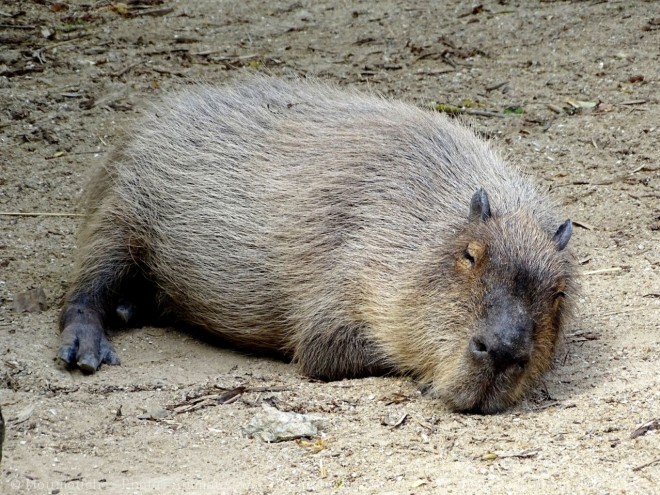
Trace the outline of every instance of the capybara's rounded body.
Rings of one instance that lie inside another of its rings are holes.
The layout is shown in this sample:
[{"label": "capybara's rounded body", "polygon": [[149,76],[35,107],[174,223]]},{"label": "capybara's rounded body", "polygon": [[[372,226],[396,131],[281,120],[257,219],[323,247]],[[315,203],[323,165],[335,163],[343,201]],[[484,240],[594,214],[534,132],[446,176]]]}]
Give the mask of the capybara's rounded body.
[{"label": "capybara's rounded body", "polygon": [[411,374],[457,410],[495,412],[515,403],[548,368],[567,316],[574,287],[574,262],[565,248],[571,234],[570,220],[562,223],[551,202],[517,171],[505,165],[489,146],[468,130],[442,116],[411,105],[309,82],[291,82],[265,77],[251,77],[221,88],[200,87],[171,97],[155,108],[99,171],[87,190],[89,214],[83,227],[76,273],[61,318],[63,341],[59,357],[92,372],[103,362],[119,362],[103,331],[115,319],[129,322],[142,314],[165,313],[183,323],[208,330],[244,348],[275,351],[293,358],[308,375],[330,380],[386,372]]}]

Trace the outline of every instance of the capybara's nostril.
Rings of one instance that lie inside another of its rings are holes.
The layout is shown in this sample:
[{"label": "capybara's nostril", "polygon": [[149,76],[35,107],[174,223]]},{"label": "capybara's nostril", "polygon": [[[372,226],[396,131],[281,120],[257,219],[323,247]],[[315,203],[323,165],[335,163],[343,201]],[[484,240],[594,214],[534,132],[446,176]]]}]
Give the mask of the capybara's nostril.
[{"label": "capybara's nostril", "polygon": [[488,352],[492,363],[497,370],[505,370],[515,365],[524,368],[529,361],[529,353],[526,348],[510,343],[501,341],[489,347]]},{"label": "capybara's nostril", "polygon": [[524,346],[520,346],[513,343],[501,341],[491,342],[479,337],[474,337],[470,343],[470,351],[473,357],[482,362],[489,362],[497,371],[504,371],[516,365],[523,368],[527,365],[530,359],[529,351]]}]

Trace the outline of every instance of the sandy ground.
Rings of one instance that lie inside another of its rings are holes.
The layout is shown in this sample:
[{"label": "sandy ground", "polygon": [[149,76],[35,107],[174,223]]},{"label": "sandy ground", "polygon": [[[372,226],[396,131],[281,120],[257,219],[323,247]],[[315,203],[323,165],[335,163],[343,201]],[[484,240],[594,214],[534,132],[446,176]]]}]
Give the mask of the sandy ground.
[{"label": "sandy ground", "polygon": [[[53,359],[58,346],[57,313],[75,255],[75,234],[80,218],[68,216],[0,216],[0,401],[8,426],[0,479],[2,494],[141,493],[556,493],[623,494],[660,493],[660,430],[651,428],[632,439],[633,430],[660,416],[660,170],[657,157],[660,140],[660,2],[618,2],[488,1],[479,6],[464,2],[344,1],[151,1],[140,3],[22,1],[4,0],[0,7],[0,207],[3,212],[75,213],[86,175],[120,140],[147,101],[170,89],[198,81],[223,82],[240,71],[255,70],[290,76],[306,74],[427,105],[436,102],[502,114],[507,106],[524,109],[501,118],[470,115],[466,117],[513,160],[551,191],[578,225],[571,242],[583,269],[579,316],[570,329],[556,368],[537,395],[511,411],[490,417],[451,414],[440,402],[421,396],[413,382],[400,378],[372,378],[325,384],[308,380],[289,364],[220,349],[174,329],[145,328],[112,335],[124,363],[90,376],[64,370]],[[269,444],[243,437],[240,432],[265,401],[285,411],[312,413],[324,418],[322,434],[315,441]],[[215,394],[241,386],[248,389],[230,402],[177,414],[167,408],[206,393]],[[33,288],[45,290],[47,310],[16,312],[21,293]]]}]

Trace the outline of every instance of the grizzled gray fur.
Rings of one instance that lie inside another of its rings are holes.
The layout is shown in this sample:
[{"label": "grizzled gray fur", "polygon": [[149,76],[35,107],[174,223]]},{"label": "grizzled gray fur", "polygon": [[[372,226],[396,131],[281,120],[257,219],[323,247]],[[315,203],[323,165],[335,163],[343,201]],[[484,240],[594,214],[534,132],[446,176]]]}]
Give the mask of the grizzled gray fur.
[{"label": "grizzled gray fur", "polygon": [[550,366],[575,293],[575,263],[566,246],[572,233],[572,222],[562,220],[551,201],[516,170],[504,164],[488,144],[445,116],[405,103],[313,82],[292,82],[266,77],[251,77],[223,87],[197,87],[167,98],[141,121],[126,144],[116,150],[90,182],[87,199],[88,215],[82,228],[76,269],[61,317],[62,341],[59,356],[64,362],[92,373],[103,363],[118,364],[118,358],[104,331],[111,325],[168,322],[205,329],[244,349],[274,351],[294,360],[307,375],[329,380],[393,372],[413,376],[455,410],[494,413],[516,403]]}]

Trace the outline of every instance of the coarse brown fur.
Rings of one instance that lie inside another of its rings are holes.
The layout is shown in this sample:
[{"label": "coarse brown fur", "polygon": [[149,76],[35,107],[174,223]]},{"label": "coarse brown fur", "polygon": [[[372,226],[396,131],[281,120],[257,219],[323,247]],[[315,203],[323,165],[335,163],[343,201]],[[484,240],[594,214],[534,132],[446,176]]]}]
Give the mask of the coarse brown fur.
[{"label": "coarse brown fur", "polygon": [[[222,88],[199,87],[171,97],[146,116],[130,141],[99,170],[88,189],[88,216],[82,230],[75,277],[62,314],[63,344],[59,356],[92,372],[102,362],[119,362],[103,331],[120,305],[126,321],[136,312],[166,313],[178,320],[221,335],[224,339],[249,349],[274,350],[297,361],[305,373],[329,380],[393,371],[414,376],[455,409],[495,412],[517,402],[549,367],[575,292],[575,266],[569,251],[558,244],[560,219],[550,201],[471,132],[441,115],[407,104],[309,82],[289,82],[267,77],[252,77]],[[491,294],[504,309],[513,300],[533,322],[529,363],[501,371],[475,358],[485,351]],[[474,204],[481,187],[488,194]],[[469,210],[483,216],[468,219]]]}]

